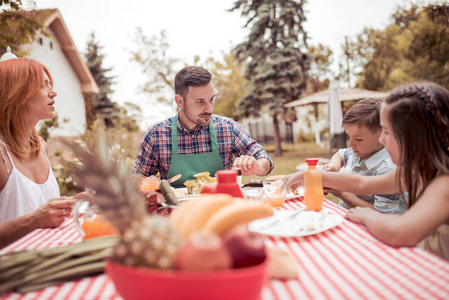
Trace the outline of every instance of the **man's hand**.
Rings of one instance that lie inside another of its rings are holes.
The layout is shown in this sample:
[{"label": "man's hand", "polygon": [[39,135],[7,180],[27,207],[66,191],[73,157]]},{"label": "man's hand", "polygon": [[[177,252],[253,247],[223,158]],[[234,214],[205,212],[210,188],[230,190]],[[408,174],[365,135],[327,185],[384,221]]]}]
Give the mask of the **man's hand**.
[{"label": "man's hand", "polygon": [[255,158],[251,156],[244,155],[239,157],[234,160],[233,167],[235,167],[241,169],[243,177],[244,176],[255,174],[261,174],[262,172],[262,168],[259,163]]}]

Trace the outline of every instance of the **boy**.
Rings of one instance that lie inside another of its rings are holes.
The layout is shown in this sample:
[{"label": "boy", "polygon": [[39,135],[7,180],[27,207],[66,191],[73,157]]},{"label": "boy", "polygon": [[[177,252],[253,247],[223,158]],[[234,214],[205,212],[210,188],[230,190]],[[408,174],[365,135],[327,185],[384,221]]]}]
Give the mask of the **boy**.
[{"label": "boy", "polygon": [[[322,167],[324,171],[341,171],[363,175],[370,176],[385,174],[397,166],[392,162],[389,154],[379,140],[382,130],[380,123],[380,107],[383,100],[368,98],[359,101],[352,107],[348,111],[344,117],[342,124],[345,128],[350,140],[349,144],[350,148],[342,149],[335,153],[328,164]],[[343,191],[329,189],[328,191],[340,198],[339,205],[348,209],[357,206],[373,208],[380,212],[387,213],[404,213],[406,206],[400,194],[386,195],[357,195]]]}]

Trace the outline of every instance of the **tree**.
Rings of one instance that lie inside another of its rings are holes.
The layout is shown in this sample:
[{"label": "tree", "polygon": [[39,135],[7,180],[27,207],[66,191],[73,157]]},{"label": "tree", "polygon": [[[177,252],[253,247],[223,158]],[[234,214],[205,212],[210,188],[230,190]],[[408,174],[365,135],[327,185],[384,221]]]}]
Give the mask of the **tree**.
[{"label": "tree", "polygon": [[137,47],[136,50],[131,51],[132,55],[133,55],[132,60],[138,63],[142,66],[144,74],[147,76],[148,80],[142,88],[142,92],[156,98],[157,102],[170,106],[175,112],[177,107],[174,99],[166,96],[174,94],[174,79],[180,63],[179,59],[170,58],[168,55],[169,44],[166,34],[164,30],[161,31],[159,36],[153,36],[149,38],[147,36],[146,37],[139,26],[136,30],[134,37],[134,42]]},{"label": "tree", "polygon": [[104,55],[99,52],[103,49],[95,39],[95,34],[92,32],[90,38],[87,44],[87,49],[85,56],[86,64],[90,71],[100,90],[99,94],[94,94],[88,99],[90,103],[87,106],[88,116],[87,125],[89,129],[95,119],[102,119],[107,128],[113,127],[116,120],[118,118],[119,110],[109,98],[110,94],[113,94],[112,86],[114,82],[112,77],[108,77],[107,73],[111,71],[111,68],[104,68],[103,63]]},{"label": "tree", "polygon": [[244,88],[246,81],[244,77],[244,65],[236,59],[236,57],[231,53],[226,53],[222,52],[222,60],[217,60],[211,57],[207,58],[205,64],[206,68],[210,71],[213,77],[214,86],[217,91],[217,94],[214,109],[215,114],[226,116],[234,119],[238,119],[238,109],[237,104],[239,100],[246,92]]},{"label": "tree", "polygon": [[367,28],[360,34],[357,37],[356,41],[351,41],[348,46],[347,54],[349,55],[348,59],[352,64],[350,68],[357,79],[355,86],[371,90],[376,90],[383,89],[387,83],[389,75],[394,69],[399,59],[400,54],[397,50],[397,38],[398,30],[394,25],[383,30],[378,30]]},{"label": "tree", "polygon": [[[142,88],[142,92],[155,97],[158,102],[168,105],[176,112],[177,106],[172,96],[174,93],[174,78],[178,70],[188,64],[180,59],[168,57],[169,43],[165,31],[161,31],[159,36],[153,36],[149,38],[144,35],[141,28],[137,28],[135,33],[134,40],[136,46],[136,50],[132,51],[132,60],[140,64],[143,68],[144,73],[147,75],[147,81]],[[214,110],[214,113],[234,118],[238,118],[236,103],[246,90],[242,87],[246,80],[243,76],[244,69],[244,65],[237,60],[233,54],[222,52],[223,58],[221,61],[210,56],[203,61],[199,56],[193,56],[193,64],[201,66],[210,71],[213,77],[213,82],[217,92],[216,102]]]},{"label": "tree", "polygon": [[273,123],[275,147],[275,156],[282,156],[282,152],[279,128],[279,117],[285,113],[284,104],[298,98],[306,85],[306,73],[309,67],[306,52],[307,51],[306,34],[301,24],[306,20],[303,11],[304,0],[298,2],[291,0],[276,1],[272,0],[237,0],[231,10],[232,11],[239,9],[243,17],[248,17],[245,27],[251,27],[251,31],[246,41],[235,48],[235,53],[239,60],[247,64],[246,68],[245,77],[248,81],[246,94],[239,102],[240,114],[247,116],[259,116],[262,107],[267,107],[272,118]]},{"label": "tree", "polygon": [[403,33],[398,38],[398,44],[407,45],[400,66],[404,73],[409,75],[415,80],[429,80],[440,84],[449,89],[449,4],[445,3],[440,5],[430,5],[423,8],[420,12],[417,19],[411,22],[408,26],[403,29]]},{"label": "tree", "polygon": [[46,14],[50,12],[25,11],[22,8],[22,0],[0,0],[0,9],[3,9],[0,13],[0,54],[3,54],[8,46],[10,46],[13,53],[19,56],[25,56],[29,53],[21,47],[32,42],[37,38],[37,32],[43,32],[43,21],[45,20]]},{"label": "tree", "polygon": [[332,56],[333,52],[330,48],[321,44],[313,45],[309,47],[308,55],[310,62],[310,68],[308,71],[308,83],[311,87],[309,92],[314,93],[325,89],[329,86],[330,80],[329,75],[333,76],[331,70],[330,72],[330,67],[333,61]]},{"label": "tree", "polygon": [[411,3],[408,8],[400,7],[392,16],[392,23],[382,30],[376,30],[367,28],[350,43],[350,58],[355,64],[359,70],[356,86],[373,90],[389,90],[396,86],[418,80],[430,80],[449,88],[449,4],[442,2],[438,2],[425,6]]}]

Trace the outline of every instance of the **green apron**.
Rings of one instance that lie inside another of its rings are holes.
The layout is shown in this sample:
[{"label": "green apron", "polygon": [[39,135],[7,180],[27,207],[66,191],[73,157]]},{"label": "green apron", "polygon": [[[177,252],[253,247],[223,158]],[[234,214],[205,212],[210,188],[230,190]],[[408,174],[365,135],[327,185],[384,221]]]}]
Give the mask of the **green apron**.
[{"label": "green apron", "polygon": [[218,143],[212,120],[209,125],[210,137],[211,138],[212,152],[197,154],[188,154],[182,155],[178,154],[177,124],[177,117],[174,117],[172,123],[172,150],[171,161],[168,173],[168,179],[178,174],[182,174],[181,178],[170,185],[176,188],[184,188],[183,183],[188,180],[194,180],[193,175],[198,173],[207,171],[210,172],[211,176],[215,176],[215,171],[224,169],[223,163],[218,148]]}]

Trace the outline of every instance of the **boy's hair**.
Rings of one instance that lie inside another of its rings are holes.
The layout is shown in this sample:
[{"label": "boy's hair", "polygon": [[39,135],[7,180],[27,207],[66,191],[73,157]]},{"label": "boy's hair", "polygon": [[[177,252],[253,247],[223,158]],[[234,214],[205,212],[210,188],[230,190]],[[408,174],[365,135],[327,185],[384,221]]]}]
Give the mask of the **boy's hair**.
[{"label": "boy's hair", "polygon": [[[401,155],[398,165],[400,176],[404,179],[405,187],[409,194],[409,204],[413,205],[433,179],[438,175],[449,174],[449,91],[440,85],[429,82],[417,82],[397,88],[386,98],[385,103],[389,110],[388,118]],[[418,192],[420,186],[422,187]]]},{"label": "boy's hair", "polygon": [[34,60],[26,58],[16,58],[0,62],[0,131],[3,135],[11,151],[19,157],[26,158],[29,151],[34,158],[39,154],[41,147],[40,139],[35,128],[30,133],[27,125],[28,119],[26,107],[27,102],[33,97],[41,93],[44,83],[44,71],[50,79],[50,83],[53,87],[53,80],[47,68],[40,63]]},{"label": "boy's hair", "polygon": [[204,86],[211,82],[212,76],[210,72],[205,69],[201,67],[195,66],[189,66],[184,68],[177,73],[175,77],[174,83],[175,93],[186,99],[189,87],[192,86],[196,87],[199,86]]},{"label": "boy's hair", "polygon": [[381,130],[380,119],[380,110],[382,99],[374,98],[366,98],[359,101],[348,110],[343,119],[342,126],[343,127],[354,124],[368,128],[372,133],[376,133]]}]

